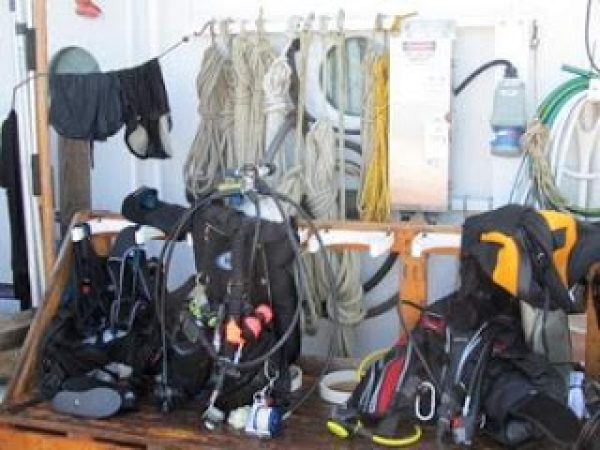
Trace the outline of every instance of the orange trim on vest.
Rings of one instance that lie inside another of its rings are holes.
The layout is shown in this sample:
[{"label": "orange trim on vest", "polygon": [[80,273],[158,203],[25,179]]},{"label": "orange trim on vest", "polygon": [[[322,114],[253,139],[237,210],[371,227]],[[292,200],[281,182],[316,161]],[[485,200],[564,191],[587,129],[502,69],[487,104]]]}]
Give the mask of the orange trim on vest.
[{"label": "orange trim on vest", "polygon": [[483,242],[492,242],[500,245],[500,249],[498,250],[496,262],[492,276],[493,281],[497,284],[501,286],[514,296],[518,296],[518,277],[520,260],[519,253],[516,243],[511,237],[496,231],[482,233],[480,240]]},{"label": "orange trim on vest", "polygon": [[565,230],[565,245],[553,251],[553,261],[557,271],[565,287],[568,287],[568,275],[567,271],[571,252],[577,240],[577,224],[575,218],[570,214],[547,210],[542,210],[540,213],[546,221],[549,227],[553,232],[563,229]]}]

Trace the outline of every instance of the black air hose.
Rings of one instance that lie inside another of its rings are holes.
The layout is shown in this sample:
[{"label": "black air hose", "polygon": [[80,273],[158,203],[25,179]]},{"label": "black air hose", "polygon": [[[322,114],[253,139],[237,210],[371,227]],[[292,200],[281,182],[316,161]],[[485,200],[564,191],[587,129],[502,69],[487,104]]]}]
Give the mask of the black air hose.
[{"label": "black air hose", "polygon": [[505,67],[505,71],[504,76],[507,78],[517,78],[517,70],[515,66],[509,61],[504,59],[494,59],[482,65],[476,69],[459,84],[453,91],[454,96],[458,96],[470,83],[482,73],[487,70],[493,67],[501,65]]},{"label": "black air hose", "polygon": [[365,293],[370,291],[381,282],[384,278],[390,271],[394,265],[398,258],[398,254],[394,252],[390,252],[388,256],[379,269],[375,273],[373,276],[366,281],[363,285],[363,289]]}]

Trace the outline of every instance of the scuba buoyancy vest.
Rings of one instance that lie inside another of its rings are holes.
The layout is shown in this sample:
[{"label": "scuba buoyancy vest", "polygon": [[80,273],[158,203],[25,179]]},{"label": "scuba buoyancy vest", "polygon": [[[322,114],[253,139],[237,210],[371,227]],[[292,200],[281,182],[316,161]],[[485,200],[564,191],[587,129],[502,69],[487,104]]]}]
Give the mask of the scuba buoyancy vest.
[{"label": "scuba buoyancy vest", "polygon": [[[192,225],[192,234],[194,238],[194,252],[197,271],[201,280],[205,283],[209,301],[218,304],[226,300],[233,278],[235,283],[239,280],[242,289],[250,304],[257,306],[260,302],[271,301],[275,313],[274,326],[276,335],[281,336],[287,329],[292,320],[297,303],[296,291],[293,271],[294,251],[287,238],[285,224],[248,217],[236,210],[219,204],[214,204],[195,214]],[[290,364],[298,357],[300,349],[300,333],[298,325],[287,344],[282,347],[286,359]],[[256,249],[253,249],[256,229],[258,232]],[[235,252],[234,245],[236,238],[239,242],[239,248]],[[249,266],[252,258],[255,264]]]},{"label": "scuba buoyancy vest", "polygon": [[107,266],[107,258],[96,253],[89,235],[89,228],[84,224],[79,225],[86,236],[82,239],[73,242],[75,277],[75,295],[76,299],[73,306],[76,311],[72,312],[77,319],[75,325],[81,334],[93,334],[106,325],[106,319],[110,311],[110,306],[114,294],[110,290],[111,281]]},{"label": "scuba buoyancy vest", "polygon": [[554,309],[561,308],[567,311],[571,310],[571,302],[567,288],[564,265],[575,241],[575,222],[567,217],[549,216],[553,220],[547,221],[544,215],[531,208],[515,205],[508,205],[499,209],[469,218],[464,222],[461,246],[461,261],[472,257],[492,281],[503,288],[510,294],[537,307],[544,307],[546,291],[550,296],[550,307]]},{"label": "scuba buoyancy vest", "polygon": [[574,305],[572,295],[569,291],[578,283],[583,283],[592,264],[600,260],[600,230],[598,226],[577,221],[572,215],[554,211],[537,211],[532,208],[519,205],[508,205],[501,208],[469,218],[464,222],[461,249],[461,259],[473,258],[482,270],[496,285],[500,286],[510,294],[538,308],[561,309],[567,312],[572,311]]},{"label": "scuba buoyancy vest", "polygon": [[427,307],[409,339],[403,338],[381,359],[371,365],[344,407],[335,409],[328,428],[340,437],[345,429],[349,434],[367,426],[375,430],[368,436],[390,438],[391,424],[437,423],[438,439],[442,440],[449,434],[457,445],[471,445],[479,429],[505,445],[518,445],[529,440],[546,438],[563,445],[574,444],[581,427],[578,420],[566,405],[567,391],[560,374],[545,358],[530,351],[524,341],[517,309],[514,315],[501,315],[473,330],[461,328],[454,329],[449,315],[459,298],[459,293],[454,293]]},{"label": "scuba buoyancy vest", "polygon": [[[214,203],[194,214],[191,229],[198,280],[205,289],[210,309],[215,311],[224,306],[229,315],[239,318],[263,304],[268,304],[273,312],[273,324],[264,329],[259,339],[244,346],[240,361],[251,360],[265,352],[286,333],[292,324],[298,301],[293,269],[295,255],[286,233],[286,224],[250,217],[234,209],[218,203]],[[228,379],[217,403],[228,406],[224,409],[251,403],[253,394],[267,382],[262,365],[254,369],[243,371],[238,379]],[[286,342],[270,359],[271,366],[279,375],[272,392],[277,401],[287,397],[290,388],[289,367],[299,356],[301,332],[297,323]]]},{"label": "scuba buoyancy vest", "polygon": [[[126,399],[122,394],[126,391],[129,398],[134,393],[128,387],[124,392],[122,383],[138,387],[142,378],[155,372],[160,354],[154,307],[149,297],[148,287],[154,283],[155,269],[148,263],[145,253],[134,246],[134,228],[125,228],[117,237],[108,257],[95,253],[90,234],[84,232],[84,237],[73,242],[74,259],[75,263],[72,295],[62,303],[46,334],[41,353],[41,369],[39,389],[43,398],[57,400],[52,404],[70,414],[64,399],[94,399],[93,392],[106,392],[112,382],[114,386],[114,398]],[[108,411],[85,409],[90,414],[102,415]],[[84,223],[78,227],[86,228]],[[123,401],[123,405],[132,403]]]},{"label": "scuba buoyancy vest", "polygon": [[506,349],[496,355],[491,361],[485,374],[486,378],[484,385],[482,411],[485,415],[485,432],[504,445],[515,446],[534,439],[547,438],[559,445],[572,446],[576,441],[582,427],[577,418],[567,406],[567,391],[561,375],[543,356],[525,350],[521,343],[520,348]]},{"label": "scuba buoyancy vest", "polygon": [[[250,217],[215,200],[194,213],[189,223],[183,224],[180,234],[173,238],[182,239],[187,232],[192,235],[197,276],[177,290],[178,301],[169,300],[166,307],[172,320],[167,320],[170,338],[169,361],[169,384],[186,396],[195,395],[207,387],[205,374],[189,378],[173,374],[176,368],[182,369],[181,373],[187,373],[188,362],[209,359],[198,343],[199,333],[203,333],[208,341],[215,339],[215,329],[224,328],[222,324],[209,324],[218,314],[221,308],[234,309],[233,314],[237,316],[245,314],[267,302],[273,313],[273,323],[264,329],[258,341],[245,344],[240,361],[252,360],[266,351],[290,329],[298,303],[293,267],[295,256],[285,230],[288,225]],[[140,224],[154,226],[169,235],[187,210],[180,206],[158,200],[156,189],[141,188],[126,197],[122,206],[122,213],[128,219]],[[262,366],[248,370],[234,379],[229,377],[217,404],[236,407],[251,402],[253,393],[268,382]],[[272,390],[276,397],[279,391],[286,397],[290,386],[288,366],[299,356],[301,332],[298,323],[292,327],[288,339],[269,361],[279,376]],[[207,305],[205,312],[194,299],[200,290]],[[216,364],[209,362],[201,366],[214,374]]]},{"label": "scuba buoyancy vest", "polygon": [[438,407],[438,435],[452,434],[455,443],[470,445],[480,425],[484,432],[505,445],[517,445],[533,439],[546,438],[561,445],[572,445],[578,437],[580,425],[576,417],[567,406],[567,388],[559,371],[543,356],[535,353],[527,346],[523,333],[519,309],[514,305],[507,304],[504,309],[480,324],[477,329],[454,328],[455,319],[451,314],[461,303],[462,293],[458,291],[434,303],[429,308],[447,318],[447,362],[441,382],[440,403]]},{"label": "scuba buoyancy vest", "polygon": [[370,364],[364,374],[359,374],[360,380],[346,404],[334,407],[327,426],[332,433],[341,438],[348,438],[355,434],[367,437],[377,444],[387,446],[404,446],[416,444],[421,436],[421,428],[416,424],[433,423],[436,417],[438,384],[445,361],[445,323],[443,317],[425,310],[418,325],[411,334],[411,338],[401,337],[394,346],[381,357]]}]

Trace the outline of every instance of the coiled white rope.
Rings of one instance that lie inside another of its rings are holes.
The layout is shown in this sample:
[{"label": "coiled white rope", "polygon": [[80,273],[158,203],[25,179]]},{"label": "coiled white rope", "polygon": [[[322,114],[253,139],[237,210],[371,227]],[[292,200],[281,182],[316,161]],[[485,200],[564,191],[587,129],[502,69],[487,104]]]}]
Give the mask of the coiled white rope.
[{"label": "coiled white rope", "polygon": [[[365,313],[362,286],[360,282],[360,257],[355,251],[328,253],[336,274],[337,298],[338,306],[334,305],[325,268],[326,262],[321,255],[307,255],[306,260],[309,276],[309,281],[316,304],[308,305],[305,320],[308,328],[315,327],[317,319],[323,315],[322,305],[326,299],[326,309],[329,317],[336,317],[341,325],[337,337],[337,348],[340,354],[346,356],[351,354],[354,330],[354,326],[362,320]],[[320,118],[311,126],[305,138],[303,155],[304,167],[304,187],[307,206],[315,218],[323,220],[337,218],[344,218],[346,214],[341,214],[337,204],[345,195],[345,190],[336,189],[336,164],[339,170],[344,170],[344,136],[343,118],[341,118],[338,140],[340,144],[336,147],[336,135],[333,125],[325,113],[325,105],[323,105]],[[338,85],[345,85],[339,78],[345,76],[344,70],[338,70]],[[322,35],[323,54],[326,58],[326,36]],[[305,96],[305,87],[302,83],[299,97]],[[345,110],[342,99],[340,107],[342,117]],[[343,47],[338,40],[338,52],[343,51]],[[326,60],[323,78],[327,79]],[[301,126],[303,118],[297,124]]]},{"label": "coiled white rope", "polygon": [[[305,139],[305,156],[306,166],[304,175],[306,190],[306,203],[311,213],[319,220],[335,219],[337,194],[335,186],[336,164],[336,134],[330,121],[322,117],[312,125]],[[353,327],[363,319],[365,313],[362,287],[359,276],[360,258],[357,252],[344,251],[327,253],[336,274],[337,298],[337,319],[341,325],[337,337],[339,354],[346,356],[351,354],[353,338]],[[316,320],[323,315],[322,303],[326,300],[326,308],[329,317],[336,317],[328,280],[325,266],[326,262],[321,254],[305,255],[309,276],[309,281],[316,304],[308,305],[306,321],[307,327],[316,327]]]},{"label": "coiled white rope", "polygon": [[345,164],[345,124],[346,102],[346,66],[345,61],[346,57],[345,34],[341,28],[338,33],[337,46],[337,75],[338,103],[338,154],[339,198],[339,206],[340,214],[339,219],[346,220],[346,201]]},{"label": "coiled white rope", "polygon": [[333,182],[336,164],[334,151],[336,142],[335,133],[331,122],[327,119],[320,118],[311,127],[305,138],[305,172],[306,202],[311,213],[318,219],[335,219],[336,199],[335,187]]},{"label": "coiled white rope", "polygon": [[[309,52],[312,41],[312,33],[305,30],[300,33],[299,39],[300,41],[300,58],[298,66],[298,92],[295,141],[291,161],[285,165],[285,169],[277,181],[276,189],[299,203],[304,195],[306,190],[305,165],[304,154],[305,156],[305,146],[303,132],[306,86],[306,75]],[[287,212],[291,212],[290,208]]]},{"label": "coiled white rope", "polygon": [[213,187],[223,176],[222,170],[231,163],[234,133],[233,125],[232,82],[231,62],[224,48],[214,42],[204,53],[199,74],[196,80],[196,84],[199,106],[200,123],[183,168],[183,174],[187,190],[196,197],[205,193]]},{"label": "coiled white rope", "polygon": [[[266,118],[265,143],[269,146],[284,122],[287,116],[294,107],[289,94],[291,82],[292,69],[289,65],[285,56],[287,48],[285,48],[281,56],[274,60],[266,74],[263,83],[265,98],[264,110]],[[282,175],[288,167],[287,154],[285,146],[286,141],[284,140],[282,147],[276,154],[273,162],[276,166],[275,179],[280,179]]]},{"label": "coiled white rope", "polygon": [[234,121],[235,129],[234,146],[235,156],[234,166],[239,166],[245,163],[257,163],[264,153],[265,145],[265,115],[264,111],[265,95],[263,84],[267,71],[276,56],[275,52],[270,42],[263,33],[258,32],[255,39],[250,39],[246,32],[242,32],[234,39],[232,49],[232,63],[235,76]]}]

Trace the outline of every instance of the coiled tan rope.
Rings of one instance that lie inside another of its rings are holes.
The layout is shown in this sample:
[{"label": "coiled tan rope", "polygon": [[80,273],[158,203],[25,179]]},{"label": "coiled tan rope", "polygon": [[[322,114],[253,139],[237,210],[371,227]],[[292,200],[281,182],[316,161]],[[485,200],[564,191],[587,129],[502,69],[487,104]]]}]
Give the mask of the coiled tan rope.
[{"label": "coiled tan rope", "polygon": [[224,48],[214,42],[204,53],[199,74],[196,80],[196,86],[199,104],[200,123],[183,168],[183,174],[187,190],[194,196],[203,195],[222,179],[224,167],[231,165],[234,138],[232,92],[233,88],[231,62]]},{"label": "coiled tan rope", "polygon": [[256,34],[255,39],[251,39],[246,32],[242,32],[234,39],[232,47],[232,63],[235,79],[234,115],[235,133],[234,141],[235,157],[234,165],[239,166],[245,163],[257,163],[264,153],[265,145],[265,115],[264,111],[265,95],[263,84],[267,70],[276,57],[276,53],[266,36],[260,32]]}]

